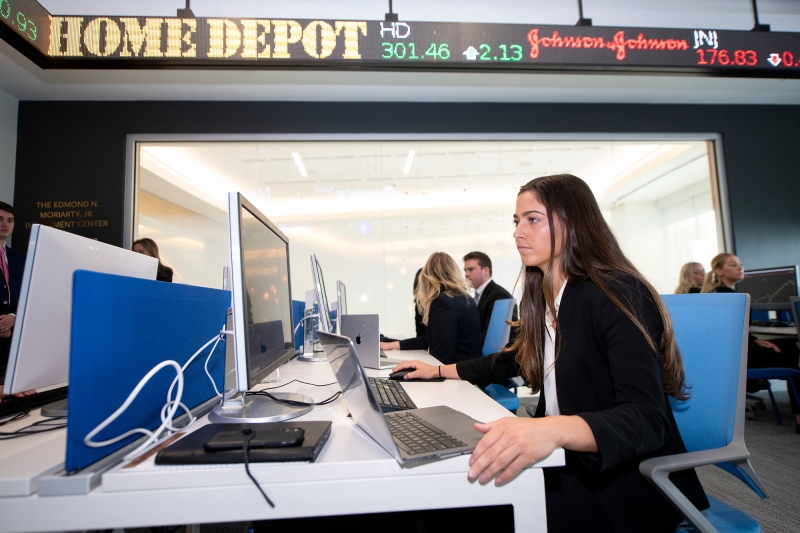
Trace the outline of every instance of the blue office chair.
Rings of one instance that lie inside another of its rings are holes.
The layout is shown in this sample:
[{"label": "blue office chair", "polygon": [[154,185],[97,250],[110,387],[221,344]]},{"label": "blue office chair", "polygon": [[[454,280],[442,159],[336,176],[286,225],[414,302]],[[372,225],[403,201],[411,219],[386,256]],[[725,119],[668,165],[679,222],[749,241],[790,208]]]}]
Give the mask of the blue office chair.
[{"label": "blue office chair", "polygon": [[[509,342],[511,326],[507,322],[512,319],[515,300],[512,298],[495,301],[487,330],[482,352],[484,356],[489,356],[498,352]],[[510,380],[507,385],[489,384],[483,391],[509,411],[516,412],[519,407],[519,399],[517,395],[517,386]]]},{"label": "blue office chair", "polygon": [[700,295],[662,295],[672,320],[676,341],[682,357],[691,399],[682,402],[670,399],[675,418],[687,449],[687,453],[649,459],[641,462],[640,471],[673,505],[697,532],[762,532],[758,523],[746,514],[709,496],[711,507],[701,512],[675,487],[668,477],[672,472],[710,464],[719,466],[745,483],[762,498],[768,497],[766,490],[752,468],[744,441],[744,430],[747,339],[749,320],[749,294],[704,294]]}]

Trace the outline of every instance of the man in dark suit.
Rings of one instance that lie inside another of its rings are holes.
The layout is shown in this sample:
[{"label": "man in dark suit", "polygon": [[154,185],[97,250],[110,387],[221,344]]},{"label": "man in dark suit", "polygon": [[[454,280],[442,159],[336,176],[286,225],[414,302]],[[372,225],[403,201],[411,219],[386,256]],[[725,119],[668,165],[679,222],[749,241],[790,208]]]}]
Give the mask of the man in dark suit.
[{"label": "man in dark suit", "polygon": [[[492,280],[492,265],[491,260],[487,254],[477,251],[473,251],[463,256],[465,277],[476,291],[475,299],[477,304],[481,322],[482,336],[485,337],[488,327],[495,301],[503,299],[509,299],[513,296],[505,289]],[[517,320],[517,311],[515,306],[513,319]]]},{"label": "man in dark suit", "polygon": [[2,394],[2,381],[5,375],[10,347],[12,329],[15,323],[17,306],[21,289],[24,266],[24,258],[5,244],[12,233],[14,228],[14,207],[0,200],[0,261],[0,269],[3,273],[0,277],[0,394]]}]

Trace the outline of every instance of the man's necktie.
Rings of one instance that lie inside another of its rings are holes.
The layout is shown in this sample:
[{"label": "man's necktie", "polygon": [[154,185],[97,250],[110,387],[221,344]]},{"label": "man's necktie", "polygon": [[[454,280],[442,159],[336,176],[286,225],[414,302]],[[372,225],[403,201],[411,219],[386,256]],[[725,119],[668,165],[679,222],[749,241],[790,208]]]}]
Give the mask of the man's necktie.
[{"label": "man's necktie", "polygon": [[7,301],[10,305],[10,292],[9,273],[5,250],[0,250],[0,266],[2,269],[5,281],[7,292],[6,297],[7,295]]}]

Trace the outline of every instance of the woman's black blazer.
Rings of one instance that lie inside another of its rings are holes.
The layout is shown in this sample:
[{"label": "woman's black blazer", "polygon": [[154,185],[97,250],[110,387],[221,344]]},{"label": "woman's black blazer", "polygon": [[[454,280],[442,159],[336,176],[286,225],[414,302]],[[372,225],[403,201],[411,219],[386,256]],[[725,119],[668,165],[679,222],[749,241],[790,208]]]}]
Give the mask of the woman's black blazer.
[{"label": "woman's black blazer", "polygon": [[480,316],[474,299],[468,296],[452,296],[441,294],[431,302],[425,336],[400,340],[400,350],[425,349],[444,364],[450,364],[475,358],[482,356],[482,344]]},{"label": "woman's black blazer", "polygon": [[[590,279],[577,283],[569,282],[565,288],[558,314],[559,350],[555,364],[558,400],[561,415],[579,415],[588,423],[595,437],[599,453],[566,452],[566,466],[597,499],[614,531],[658,531],[681,521],[679,515],[639,472],[638,466],[643,459],[686,452],[685,447],[675,421],[667,396],[663,391],[663,361],[651,351],[643,335],[634,325]],[[657,347],[664,327],[646,287],[632,277],[619,275],[613,292],[639,314],[653,342]],[[460,378],[474,382],[486,382],[520,375],[513,353],[501,353],[496,356],[460,363],[456,366]],[[709,506],[694,469],[670,476],[680,490],[701,510]],[[535,417],[545,415],[545,395],[541,394]]]}]

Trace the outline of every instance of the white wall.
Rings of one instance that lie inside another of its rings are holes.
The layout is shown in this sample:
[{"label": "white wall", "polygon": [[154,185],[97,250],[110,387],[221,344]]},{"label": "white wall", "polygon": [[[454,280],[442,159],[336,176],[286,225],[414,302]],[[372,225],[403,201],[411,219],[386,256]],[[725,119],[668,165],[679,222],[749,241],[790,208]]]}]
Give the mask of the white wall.
[{"label": "white wall", "polygon": [[13,199],[15,176],[16,144],[17,132],[18,100],[0,90],[0,200],[13,205]]}]

